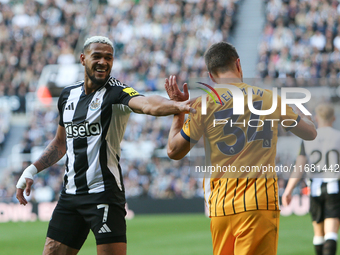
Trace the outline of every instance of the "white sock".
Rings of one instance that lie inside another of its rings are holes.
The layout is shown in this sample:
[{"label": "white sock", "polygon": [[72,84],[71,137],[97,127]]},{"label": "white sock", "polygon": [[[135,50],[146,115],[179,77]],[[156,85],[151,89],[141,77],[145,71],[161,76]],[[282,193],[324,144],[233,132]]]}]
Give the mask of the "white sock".
[{"label": "white sock", "polygon": [[313,245],[320,245],[324,244],[325,241],[323,236],[314,236],[313,239]]},{"label": "white sock", "polygon": [[325,240],[332,240],[337,241],[338,237],[337,233],[333,232],[328,232],[330,233],[326,233],[324,237]]}]

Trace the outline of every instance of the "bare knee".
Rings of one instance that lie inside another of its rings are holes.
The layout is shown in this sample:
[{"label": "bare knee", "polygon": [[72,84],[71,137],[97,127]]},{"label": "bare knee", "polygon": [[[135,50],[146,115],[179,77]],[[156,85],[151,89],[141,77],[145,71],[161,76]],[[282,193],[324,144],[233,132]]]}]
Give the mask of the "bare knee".
[{"label": "bare knee", "polygon": [[46,240],[44,248],[43,255],[75,255],[77,254],[79,250],[75,249],[72,248],[66,245],[47,237]]}]

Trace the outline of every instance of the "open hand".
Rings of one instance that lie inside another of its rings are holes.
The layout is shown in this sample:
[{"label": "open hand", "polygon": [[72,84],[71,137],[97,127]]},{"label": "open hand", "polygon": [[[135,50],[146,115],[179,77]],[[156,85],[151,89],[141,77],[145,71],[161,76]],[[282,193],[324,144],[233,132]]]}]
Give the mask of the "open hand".
[{"label": "open hand", "polygon": [[175,75],[171,75],[168,80],[166,77],[165,82],[165,88],[170,99],[174,101],[185,101],[189,99],[189,94],[188,90],[187,83],[184,83],[183,88],[183,93],[179,90],[178,85],[176,81],[176,77]]}]

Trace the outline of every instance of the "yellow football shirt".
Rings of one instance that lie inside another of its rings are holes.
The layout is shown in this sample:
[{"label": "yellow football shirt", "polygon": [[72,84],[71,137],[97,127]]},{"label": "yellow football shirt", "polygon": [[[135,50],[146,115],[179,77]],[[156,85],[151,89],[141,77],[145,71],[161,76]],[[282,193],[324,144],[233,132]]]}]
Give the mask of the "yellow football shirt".
[{"label": "yellow football shirt", "polygon": [[[192,107],[196,109],[197,113],[189,116],[183,126],[181,133],[186,140],[195,143],[203,136],[204,141],[206,164],[212,166],[227,167],[228,172],[215,172],[204,179],[204,193],[210,216],[220,216],[233,214],[251,210],[279,210],[277,178],[274,170],[275,164],[278,124],[282,122],[287,131],[300,120],[299,116],[293,112],[292,107],[286,106],[286,115],[281,115],[281,98],[277,96],[277,107],[271,115],[257,115],[251,112],[248,107],[248,88],[252,88],[252,99],[254,108],[258,110],[267,110],[271,108],[273,101],[273,92],[242,83],[234,83],[243,92],[245,109],[243,115],[233,115],[233,95],[227,88],[215,88],[221,99],[222,105],[210,97],[207,97],[206,108],[206,115],[201,114],[202,103],[201,98],[197,98]],[[234,173],[229,169],[237,170]]]}]

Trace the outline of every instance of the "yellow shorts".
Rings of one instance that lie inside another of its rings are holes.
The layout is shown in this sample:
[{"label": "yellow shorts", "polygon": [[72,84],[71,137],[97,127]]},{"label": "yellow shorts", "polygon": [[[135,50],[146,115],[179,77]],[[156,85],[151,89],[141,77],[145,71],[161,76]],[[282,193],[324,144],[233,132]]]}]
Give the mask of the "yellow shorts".
[{"label": "yellow shorts", "polygon": [[213,248],[213,255],[273,255],[277,254],[278,237],[279,227],[279,221],[280,211],[255,210],[253,211],[238,213],[239,214],[217,217],[211,217],[211,228]]}]

